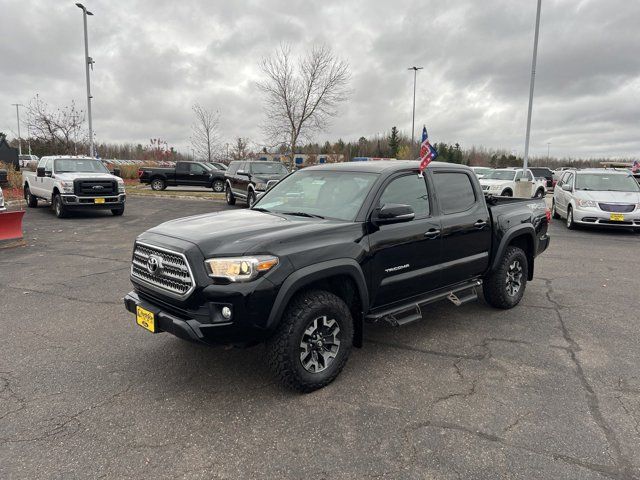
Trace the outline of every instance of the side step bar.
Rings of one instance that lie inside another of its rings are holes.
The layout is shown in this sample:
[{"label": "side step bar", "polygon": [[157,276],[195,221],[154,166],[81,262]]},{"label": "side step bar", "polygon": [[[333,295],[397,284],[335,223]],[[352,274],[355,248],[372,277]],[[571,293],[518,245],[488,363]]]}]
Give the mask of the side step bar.
[{"label": "side step bar", "polygon": [[482,286],[482,280],[477,279],[472,281],[463,283],[456,286],[437,291],[427,296],[415,298],[410,302],[368,314],[365,318],[368,322],[374,323],[382,321],[386,322],[393,326],[401,326],[422,319],[422,307],[441,300],[447,299],[457,306],[476,300],[478,296],[475,288]]}]

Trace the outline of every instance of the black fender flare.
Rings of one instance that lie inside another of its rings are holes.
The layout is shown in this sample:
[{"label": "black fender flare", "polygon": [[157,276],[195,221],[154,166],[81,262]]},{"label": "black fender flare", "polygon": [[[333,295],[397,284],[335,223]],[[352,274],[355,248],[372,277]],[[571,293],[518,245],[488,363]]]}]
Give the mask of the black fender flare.
[{"label": "black fender flare", "polygon": [[508,245],[516,238],[523,236],[525,236],[531,240],[532,250],[529,256],[529,265],[528,280],[532,280],[533,276],[536,241],[535,243],[536,236],[534,227],[530,224],[523,224],[510,228],[501,240],[495,253],[491,266],[490,271],[494,271],[498,266],[503,255]]},{"label": "black fender flare", "polygon": [[356,260],[348,258],[341,258],[317,263],[297,270],[286,278],[279,290],[274,302],[266,324],[267,329],[275,329],[292,297],[308,285],[314,282],[339,275],[347,275],[355,282],[363,311],[359,318],[354,318],[354,346],[362,346],[362,328],[363,318],[369,306],[369,294],[363,271]]}]

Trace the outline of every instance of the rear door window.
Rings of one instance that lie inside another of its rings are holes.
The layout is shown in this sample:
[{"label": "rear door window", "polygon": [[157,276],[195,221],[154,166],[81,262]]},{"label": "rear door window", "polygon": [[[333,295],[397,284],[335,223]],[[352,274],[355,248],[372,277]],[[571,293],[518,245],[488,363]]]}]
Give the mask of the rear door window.
[{"label": "rear door window", "polygon": [[471,179],[465,172],[447,172],[437,173],[433,175],[438,202],[443,214],[449,214],[458,213],[466,211],[473,207],[476,202],[476,196]]},{"label": "rear door window", "polygon": [[387,204],[398,204],[409,205],[413,208],[416,218],[426,217],[430,213],[428,194],[424,178],[418,176],[414,174],[410,174],[392,180],[385,188],[379,202],[380,206]]},{"label": "rear door window", "polygon": [[178,163],[176,167],[176,173],[189,173],[189,168],[190,164],[188,163]]}]

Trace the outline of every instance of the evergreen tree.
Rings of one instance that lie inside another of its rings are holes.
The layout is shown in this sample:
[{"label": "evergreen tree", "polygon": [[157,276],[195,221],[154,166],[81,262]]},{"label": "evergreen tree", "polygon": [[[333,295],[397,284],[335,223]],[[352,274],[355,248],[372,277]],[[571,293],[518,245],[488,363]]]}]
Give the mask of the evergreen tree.
[{"label": "evergreen tree", "polygon": [[388,144],[390,148],[390,156],[394,158],[398,158],[398,153],[400,146],[400,140],[397,128],[396,126],[393,126],[391,130],[391,135],[390,133]]}]

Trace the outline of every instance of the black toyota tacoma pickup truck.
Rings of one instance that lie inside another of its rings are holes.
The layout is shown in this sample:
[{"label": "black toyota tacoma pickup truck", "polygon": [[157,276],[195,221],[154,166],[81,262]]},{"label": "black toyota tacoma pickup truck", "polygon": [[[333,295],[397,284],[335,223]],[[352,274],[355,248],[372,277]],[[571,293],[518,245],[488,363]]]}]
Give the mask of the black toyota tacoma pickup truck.
[{"label": "black toyota tacoma pickup truck", "polygon": [[365,322],[386,322],[397,326],[422,318],[424,305],[447,298],[457,306],[476,299],[476,290],[481,288],[487,303],[498,308],[512,308],[520,302],[528,280],[533,278],[535,257],[549,246],[548,226],[551,216],[543,199],[486,198],[471,168],[433,161],[420,177],[417,161],[378,161],[314,166],[290,174],[259,198],[251,209],[226,211],[168,221],[139,235],[134,244],[130,277],[135,289],[123,298],[127,310],[136,314],[136,323],[151,332],[167,332],[184,339],[209,344],[248,346],[266,341],[269,364],[284,384],[302,392],[312,391],[328,384],[341,372],[353,346],[362,347]]},{"label": "black toyota tacoma pickup truck", "polygon": [[152,189],[158,191],[166,189],[167,186],[199,186],[209,188],[216,192],[222,193],[225,188],[225,171],[218,169],[207,163],[201,162],[179,161],[174,168],[155,168],[143,167],[138,170],[139,183],[150,184]]}]

